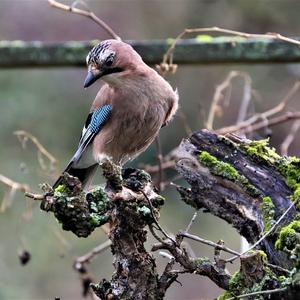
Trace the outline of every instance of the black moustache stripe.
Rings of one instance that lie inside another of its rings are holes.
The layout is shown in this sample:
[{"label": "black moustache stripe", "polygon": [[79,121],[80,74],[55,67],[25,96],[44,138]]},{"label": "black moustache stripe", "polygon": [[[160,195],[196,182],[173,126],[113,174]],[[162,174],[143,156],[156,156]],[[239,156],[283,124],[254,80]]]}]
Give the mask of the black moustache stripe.
[{"label": "black moustache stripe", "polygon": [[103,71],[102,76],[111,74],[116,73],[122,72],[123,70],[122,68],[116,67],[114,68],[107,68]]}]

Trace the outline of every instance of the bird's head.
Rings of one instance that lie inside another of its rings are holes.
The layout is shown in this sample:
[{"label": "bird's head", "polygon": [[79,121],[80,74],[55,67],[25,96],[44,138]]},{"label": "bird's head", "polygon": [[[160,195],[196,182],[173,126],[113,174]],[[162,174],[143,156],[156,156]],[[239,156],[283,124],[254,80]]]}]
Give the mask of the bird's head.
[{"label": "bird's head", "polygon": [[101,78],[105,81],[112,81],[123,76],[129,72],[135,69],[142,60],[138,53],[129,45],[123,42],[116,40],[105,40],[94,47],[89,53],[86,58],[86,62],[88,67],[88,73],[84,83],[84,87],[87,88],[96,81]]}]

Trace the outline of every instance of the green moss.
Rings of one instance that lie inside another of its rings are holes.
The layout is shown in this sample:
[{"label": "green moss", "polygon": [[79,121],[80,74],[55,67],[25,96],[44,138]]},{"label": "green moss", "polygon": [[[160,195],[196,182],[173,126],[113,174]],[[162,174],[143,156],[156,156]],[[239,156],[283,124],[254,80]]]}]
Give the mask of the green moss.
[{"label": "green moss", "polygon": [[268,146],[268,140],[263,140],[259,141],[253,141],[250,143],[241,146],[248,154],[257,159],[261,162],[269,166],[275,167],[278,172],[285,178],[286,184],[295,192],[291,195],[291,199],[297,202],[296,205],[296,209],[300,210],[300,159],[296,157],[283,157],[276,153],[275,149]]},{"label": "green moss", "polygon": [[233,297],[233,293],[232,295],[229,291],[226,291],[226,292],[218,297],[217,300],[225,300]]},{"label": "green moss", "polygon": [[138,208],[138,212],[144,216],[145,217],[151,216],[151,211],[148,207],[144,206]]},{"label": "green moss", "polygon": [[168,46],[174,45],[173,44],[175,41],[175,39],[173,38],[167,38],[166,41]]},{"label": "green moss", "polygon": [[275,152],[277,151],[273,148],[268,147],[268,145],[269,139],[265,139],[263,140],[255,141],[251,141],[250,143],[242,145],[242,146],[246,151],[249,155],[257,158],[271,165],[274,165],[277,161],[282,159],[282,157]]},{"label": "green moss", "polygon": [[96,228],[108,222],[110,217],[110,201],[103,189],[99,187],[95,189],[91,192],[85,195],[83,192],[73,187],[62,184],[55,189],[54,196],[54,207],[53,211],[56,218],[62,225],[64,230],[71,231],[80,237],[86,237]]},{"label": "green moss", "polygon": [[[283,175],[286,180],[287,185],[295,191],[300,187],[300,160],[295,157],[291,157],[285,158],[276,153],[275,149],[268,146],[268,140],[262,140],[258,141],[253,141],[250,143],[241,146],[249,155],[270,166],[274,167]],[[298,198],[300,197],[300,188],[297,194]]]},{"label": "green moss", "polygon": [[[244,277],[245,275],[240,271],[233,274],[229,282],[229,289],[223,295],[219,296],[217,300],[224,300],[238,295],[261,291],[269,289],[277,283],[281,284],[281,282],[289,282],[286,278],[279,279],[267,265],[268,260],[267,255],[264,251],[253,250],[248,253],[257,253],[261,259],[263,263],[263,268],[264,274],[262,279],[257,282],[253,282],[252,286],[251,283],[252,281]],[[254,299],[265,299],[261,296],[258,296]]]},{"label": "green moss", "polygon": [[299,270],[300,268],[300,244],[297,244],[293,250],[292,250],[290,258],[295,262],[294,266],[296,270]]},{"label": "green moss", "polygon": [[205,35],[201,34],[202,35],[197,35],[195,39],[196,39],[197,42],[202,42],[207,43],[213,41],[213,37],[209,35]]},{"label": "green moss", "polygon": [[156,208],[158,208],[164,205],[165,201],[165,197],[164,197],[160,195],[157,196],[157,197],[152,200],[152,205]]},{"label": "green moss", "polygon": [[290,252],[300,243],[300,221],[292,221],[291,223],[286,226],[282,227],[280,231],[279,236],[275,244],[275,247],[279,250]]},{"label": "green moss", "polygon": [[58,185],[55,190],[55,193],[63,193],[65,191],[65,187],[62,183],[61,185]]},{"label": "green moss", "polygon": [[210,170],[211,173],[215,175],[220,176],[234,182],[239,184],[250,194],[254,196],[258,196],[259,194],[258,190],[251,184],[249,183],[248,179],[244,176],[239,174],[239,172],[232,166],[228,163],[226,163],[217,159],[217,158],[206,151],[202,151],[198,156],[199,161]]},{"label": "green moss", "polygon": [[264,230],[265,232],[269,231],[274,224],[275,222],[274,218],[275,216],[275,207],[270,197],[263,197],[262,200],[261,208],[263,217],[264,225]]}]

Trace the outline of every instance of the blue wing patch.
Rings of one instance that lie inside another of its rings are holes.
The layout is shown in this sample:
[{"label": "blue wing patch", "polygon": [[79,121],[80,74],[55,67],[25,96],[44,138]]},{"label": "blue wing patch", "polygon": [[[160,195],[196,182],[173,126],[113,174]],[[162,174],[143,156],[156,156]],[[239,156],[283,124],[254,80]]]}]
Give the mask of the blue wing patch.
[{"label": "blue wing patch", "polygon": [[111,114],[112,110],[112,105],[108,104],[106,104],[96,109],[96,110],[89,114],[88,118],[83,129],[82,135],[80,139],[78,148],[71,160],[69,164],[70,165],[73,163],[78,162],[82,156],[88,146],[92,141],[95,136],[101,129],[109,118]]},{"label": "blue wing patch", "polygon": [[91,120],[87,128],[87,130],[90,130],[92,134],[97,134],[100,130],[105,122],[109,117],[111,113],[112,109],[112,105],[108,104],[107,104],[95,110],[92,115]]}]

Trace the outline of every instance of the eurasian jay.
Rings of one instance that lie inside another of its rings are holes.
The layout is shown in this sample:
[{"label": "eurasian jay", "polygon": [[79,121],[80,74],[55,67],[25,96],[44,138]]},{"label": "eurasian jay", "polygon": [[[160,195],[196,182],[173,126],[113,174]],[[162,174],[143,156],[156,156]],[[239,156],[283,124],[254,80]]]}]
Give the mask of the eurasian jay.
[{"label": "eurasian jay", "polygon": [[[89,53],[86,58],[88,73],[84,83],[85,89],[99,79],[105,81],[93,103],[83,129],[77,150],[64,171],[79,178],[83,186],[90,182],[98,166],[105,159],[109,159],[116,164],[122,165],[137,156],[149,146],[158,134],[159,130],[171,120],[178,108],[178,96],[169,83],[154,70],[145,64],[140,56],[129,44],[115,40],[106,40],[95,46]],[[61,176],[52,187],[56,188],[61,182]]]}]

